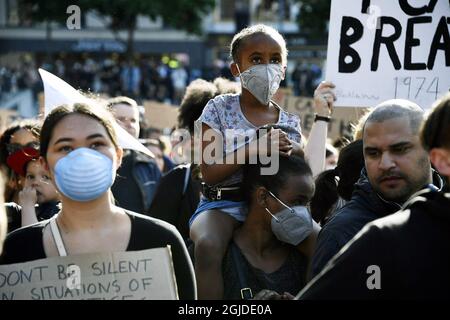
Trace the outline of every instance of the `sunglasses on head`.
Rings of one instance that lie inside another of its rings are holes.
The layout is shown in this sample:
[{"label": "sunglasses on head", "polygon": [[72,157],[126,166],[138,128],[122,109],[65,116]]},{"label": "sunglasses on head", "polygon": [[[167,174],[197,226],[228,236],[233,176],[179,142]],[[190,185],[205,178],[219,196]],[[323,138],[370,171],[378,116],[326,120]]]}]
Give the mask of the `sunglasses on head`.
[{"label": "sunglasses on head", "polygon": [[38,142],[32,141],[34,142],[30,142],[24,145],[23,145],[16,143],[7,144],[6,147],[8,154],[12,154],[22,149],[29,147],[39,150],[39,142]]}]

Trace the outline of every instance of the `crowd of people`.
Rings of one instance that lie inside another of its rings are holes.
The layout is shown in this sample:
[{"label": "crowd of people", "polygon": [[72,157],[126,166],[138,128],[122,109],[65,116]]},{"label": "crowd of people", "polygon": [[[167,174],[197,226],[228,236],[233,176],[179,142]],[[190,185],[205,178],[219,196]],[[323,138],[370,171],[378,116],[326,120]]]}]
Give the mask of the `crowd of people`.
[{"label": "crowd of people", "polygon": [[0,101],[4,97],[14,94],[22,90],[31,89],[35,97],[37,97],[37,93],[42,90],[42,85],[39,77],[37,69],[33,61],[28,59],[23,59],[25,60],[18,64],[14,67],[0,66]]},{"label": "crowd of people", "polygon": [[72,84],[76,88],[88,92],[99,92],[111,96],[123,95],[135,99],[139,103],[145,100],[153,100],[174,105],[180,105],[186,88],[189,83],[198,78],[202,78],[211,81],[218,77],[233,79],[224,61],[216,61],[213,66],[202,69],[191,68],[187,61],[166,56],[158,57],[142,57],[127,60],[114,54],[110,56],[101,57],[82,55],[68,55],[49,58],[41,58],[41,62],[37,63],[35,59],[28,55],[22,57],[17,61],[0,67],[0,97],[26,89],[31,89],[35,95],[42,90],[42,84],[36,68],[41,67]]},{"label": "crowd of people", "polygon": [[[29,55],[25,55],[13,64],[0,66],[0,98],[25,90],[32,90],[34,99],[37,103],[37,95],[43,88],[36,68],[41,67],[65,80],[76,88],[88,92],[97,92],[111,96],[126,96],[132,98],[140,103],[145,100],[152,100],[174,105],[179,105],[184,95],[187,85],[197,78],[212,81],[219,77],[235,80],[224,60],[216,60],[212,66],[201,69],[191,68],[187,62],[166,56],[161,58],[151,57],[143,57],[130,60],[125,60],[116,55],[99,58],[82,55],[72,56],[65,56],[43,59],[41,63],[37,64],[35,59]],[[290,82],[295,96],[305,96],[312,97],[315,88],[322,77],[321,69],[315,64],[298,63],[291,73]],[[286,87],[286,80],[283,80],[281,86]]]},{"label": "crowd of people", "polygon": [[315,87],[316,87],[322,78],[322,71],[320,67],[316,64],[312,63],[297,63],[293,71],[292,72],[291,77],[293,92],[295,96],[306,96],[310,97],[313,96]]},{"label": "crowd of people", "polygon": [[[135,251],[171,245],[175,276],[180,299],[257,299],[272,300],[448,298],[450,255],[449,185],[450,169],[450,94],[437,101],[427,118],[421,107],[409,100],[395,99],[382,102],[365,115],[349,143],[337,149],[327,145],[327,132],[336,99],[333,82],[322,81],[314,91],[314,123],[307,138],[302,131],[299,116],[287,112],[271,99],[286,76],[287,52],[285,40],[276,30],[265,25],[253,25],[235,34],[230,46],[231,73],[241,84],[220,77],[212,81],[197,79],[190,82],[180,100],[178,127],[199,139],[178,142],[189,160],[179,166],[165,152],[161,140],[141,134],[139,109],[134,97],[116,96],[90,104],[78,103],[56,106],[43,120],[29,120],[11,124],[2,134],[0,142],[0,160],[5,176],[3,183],[8,232],[0,259],[0,264],[12,264],[51,257],[100,252]],[[150,150],[149,154],[121,148],[115,123]],[[382,285],[372,272],[381,273]]]}]

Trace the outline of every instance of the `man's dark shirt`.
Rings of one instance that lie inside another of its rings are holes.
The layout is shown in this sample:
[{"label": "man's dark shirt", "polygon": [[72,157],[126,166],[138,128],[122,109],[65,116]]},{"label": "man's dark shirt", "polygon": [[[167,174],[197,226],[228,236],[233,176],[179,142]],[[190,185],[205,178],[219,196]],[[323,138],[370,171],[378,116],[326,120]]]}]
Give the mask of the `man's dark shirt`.
[{"label": "man's dark shirt", "polygon": [[[165,221],[174,225],[178,230],[184,239],[189,238],[189,220],[197,208],[200,200],[201,185],[201,181],[192,176],[192,172],[187,165],[181,165],[166,173],[161,179],[150,209],[148,215]],[[184,191],[185,181],[187,177],[187,183],[186,188]],[[185,177],[187,173],[189,176]]]},{"label": "man's dark shirt", "polygon": [[300,299],[416,299],[450,299],[450,193],[435,192],[427,189],[420,192],[405,205],[405,210],[375,221],[369,224],[336,256],[332,259],[319,276],[312,280],[299,296]]},{"label": "man's dark shirt", "polygon": [[[344,205],[325,225],[319,233],[318,239],[312,262],[311,278],[317,275],[331,259],[336,254],[368,223],[375,220],[394,213],[401,209],[401,204],[384,200],[374,191],[367,177],[365,169],[363,169],[359,181],[355,184],[355,188],[351,200]],[[434,184],[440,189],[444,183],[437,173],[433,170],[433,178]]]}]

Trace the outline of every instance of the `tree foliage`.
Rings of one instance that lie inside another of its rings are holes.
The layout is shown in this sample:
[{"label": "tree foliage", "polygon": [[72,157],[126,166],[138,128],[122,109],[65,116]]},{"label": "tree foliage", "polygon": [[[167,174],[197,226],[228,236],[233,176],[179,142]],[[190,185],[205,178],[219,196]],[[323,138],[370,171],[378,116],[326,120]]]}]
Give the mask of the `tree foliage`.
[{"label": "tree foliage", "polygon": [[215,0],[132,0],[84,0],[80,7],[88,9],[93,9],[105,16],[111,17],[111,29],[117,30],[130,28],[130,26],[135,26],[137,15],[148,16],[151,20],[155,20],[161,16],[166,25],[195,34],[201,34],[202,28],[201,29],[202,18],[210,12],[214,8]]},{"label": "tree foliage", "polygon": [[66,11],[67,7],[74,4],[79,6],[82,12],[86,12],[90,10],[94,10],[103,15],[111,18],[111,22],[109,26],[112,30],[125,30],[135,26],[137,15],[148,16],[152,21],[161,16],[166,25],[195,34],[201,34],[202,18],[205,16],[214,8],[215,0],[115,0],[59,0],[55,1],[41,0],[19,0],[23,5],[31,8],[31,12],[32,18],[36,21],[54,21],[63,23],[67,20],[67,15]]},{"label": "tree foliage", "polygon": [[[201,34],[202,30],[202,18],[214,9],[215,0],[102,0],[55,0],[51,1],[45,0],[19,0],[22,6],[27,9],[34,21],[56,22],[65,23],[68,17],[67,8],[71,5],[78,5],[83,13],[93,10],[105,17],[109,17],[109,21],[106,26],[113,32],[116,39],[127,44],[127,51],[130,55],[133,50],[134,32],[136,28],[137,20],[138,15],[146,16],[153,20],[161,17],[165,25],[194,34]],[[128,31],[128,38],[125,40],[119,38],[118,33],[121,29]]]},{"label": "tree foliage", "polygon": [[36,1],[32,0],[19,0],[20,10],[21,11],[25,12],[29,15],[28,18],[32,18],[33,21],[44,22],[58,22],[62,23],[66,20],[68,16],[66,12],[68,6],[74,4],[74,1],[68,0],[51,1],[39,0]]}]

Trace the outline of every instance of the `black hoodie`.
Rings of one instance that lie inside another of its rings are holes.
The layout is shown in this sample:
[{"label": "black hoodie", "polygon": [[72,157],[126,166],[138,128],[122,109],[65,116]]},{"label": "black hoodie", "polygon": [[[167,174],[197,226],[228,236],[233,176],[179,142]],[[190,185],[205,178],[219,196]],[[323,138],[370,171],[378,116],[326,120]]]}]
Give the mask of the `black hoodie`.
[{"label": "black hoodie", "polygon": [[[325,225],[319,233],[318,239],[312,262],[311,278],[317,275],[331,259],[338,252],[368,223],[375,220],[394,213],[398,211],[402,208],[402,204],[385,200],[374,191],[367,177],[365,168],[363,168],[360,179],[355,185],[351,200],[344,205]],[[442,178],[433,170],[433,182],[438,189],[442,189],[443,183]]]},{"label": "black hoodie", "polygon": [[[404,210],[370,223],[336,256],[327,265],[319,276],[312,280],[300,294],[298,298],[311,300],[324,299],[430,299],[450,299],[450,193],[444,193],[429,189],[425,189],[419,192],[405,204]],[[377,272],[378,286],[374,287],[373,277]]]}]

